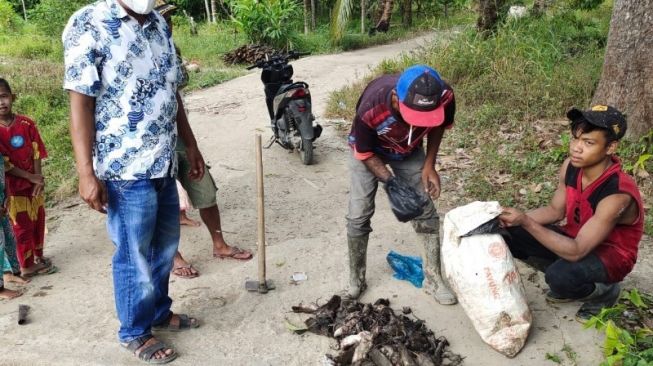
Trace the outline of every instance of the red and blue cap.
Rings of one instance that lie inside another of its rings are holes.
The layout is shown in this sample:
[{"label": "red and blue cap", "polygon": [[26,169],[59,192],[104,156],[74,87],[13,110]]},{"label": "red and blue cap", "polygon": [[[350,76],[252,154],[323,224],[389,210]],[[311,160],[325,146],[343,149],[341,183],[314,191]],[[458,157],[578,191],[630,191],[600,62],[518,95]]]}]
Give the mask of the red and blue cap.
[{"label": "red and blue cap", "polygon": [[415,65],[408,68],[401,74],[397,83],[396,90],[399,101],[399,111],[404,121],[411,125],[419,127],[436,127],[441,125],[444,121],[444,106],[440,105],[440,100],[444,92],[444,83],[437,71],[430,67],[425,65]]}]

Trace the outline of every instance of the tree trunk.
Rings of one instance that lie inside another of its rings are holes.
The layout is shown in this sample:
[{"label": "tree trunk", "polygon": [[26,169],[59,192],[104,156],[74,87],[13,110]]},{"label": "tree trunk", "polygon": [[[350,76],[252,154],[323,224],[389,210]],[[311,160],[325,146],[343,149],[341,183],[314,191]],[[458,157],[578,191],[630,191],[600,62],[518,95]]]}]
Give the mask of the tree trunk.
[{"label": "tree trunk", "polygon": [[366,7],[365,0],[361,0],[360,4],[361,10],[360,23],[361,21],[361,34],[365,34],[365,26],[366,16],[365,18],[366,11]]},{"label": "tree trunk", "polygon": [[22,6],[24,18],[25,21],[27,21],[27,16],[25,2],[24,0],[20,1],[22,2]]},{"label": "tree trunk", "polygon": [[373,20],[373,24],[377,24],[380,20],[383,14],[385,0],[378,0],[377,4],[376,9]]},{"label": "tree trunk", "polygon": [[601,78],[591,104],[604,104],[613,106],[627,115],[628,124],[627,137],[636,138],[647,134],[653,127],[653,0],[615,0],[613,10]]},{"label": "tree trunk", "polygon": [[204,0],[205,4],[206,15],[207,23],[212,23],[212,20],[210,6],[208,0]]},{"label": "tree trunk", "polygon": [[309,32],[309,8],[310,0],[303,0],[303,5],[304,25],[304,34],[308,34]]},{"label": "tree trunk", "polygon": [[380,18],[378,22],[375,27],[377,31],[383,32],[387,32],[390,26],[392,11],[394,3],[393,0],[385,0],[383,3],[382,13]]},{"label": "tree trunk", "polygon": [[446,20],[448,17],[448,12],[449,14],[448,9],[449,4],[450,3],[446,2],[444,4],[444,16]]},{"label": "tree trunk", "polygon": [[477,20],[477,30],[482,33],[487,34],[495,30],[496,28],[499,17],[498,11],[502,7],[504,0],[479,0],[478,8],[479,16]]},{"label": "tree trunk", "polygon": [[316,27],[316,0],[310,0],[311,2],[311,30],[314,31],[315,31]]},{"label": "tree trunk", "polygon": [[404,0],[403,7],[402,21],[403,25],[407,26],[411,26],[412,24],[412,0]]},{"label": "tree trunk", "polygon": [[211,13],[212,23],[216,23],[217,21],[217,11],[216,0],[210,0],[211,8]]}]

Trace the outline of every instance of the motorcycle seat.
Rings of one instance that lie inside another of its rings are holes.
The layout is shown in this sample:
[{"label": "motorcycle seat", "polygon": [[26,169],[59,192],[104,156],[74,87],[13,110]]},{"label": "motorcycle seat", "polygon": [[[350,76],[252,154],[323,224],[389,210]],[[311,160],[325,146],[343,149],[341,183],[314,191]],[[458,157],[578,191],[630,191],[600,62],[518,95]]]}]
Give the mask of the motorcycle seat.
[{"label": "motorcycle seat", "polygon": [[279,90],[278,93],[284,93],[292,89],[303,88],[309,89],[308,88],[308,84],[302,81],[298,81],[300,82],[294,82],[294,83],[282,86]]}]

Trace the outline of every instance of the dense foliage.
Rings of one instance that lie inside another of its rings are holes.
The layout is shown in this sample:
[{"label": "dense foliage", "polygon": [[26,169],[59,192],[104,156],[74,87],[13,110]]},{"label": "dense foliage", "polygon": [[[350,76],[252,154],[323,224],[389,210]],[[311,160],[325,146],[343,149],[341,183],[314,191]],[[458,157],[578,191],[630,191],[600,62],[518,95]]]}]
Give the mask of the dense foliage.
[{"label": "dense foliage", "polygon": [[287,48],[289,42],[298,22],[298,16],[300,13],[300,9],[296,0],[270,0],[266,1],[250,0],[234,0],[229,3],[232,13],[232,20],[239,30],[245,34],[250,42],[257,44],[265,44],[279,48]]}]

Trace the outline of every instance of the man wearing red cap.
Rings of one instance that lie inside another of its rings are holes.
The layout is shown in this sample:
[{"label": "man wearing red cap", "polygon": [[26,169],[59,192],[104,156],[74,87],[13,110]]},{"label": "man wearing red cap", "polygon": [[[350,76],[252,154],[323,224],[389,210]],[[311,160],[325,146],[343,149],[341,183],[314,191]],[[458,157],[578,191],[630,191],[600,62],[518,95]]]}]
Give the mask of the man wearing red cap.
[{"label": "man wearing red cap", "polygon": [[[393,209],[400,221],[411,221],[423,244],[425,261],[424,268],[427,286],[440,304],[456,304],[456,299],[443,282],[440,272],[439,218],[432,200],[440,195],[440,180],[435,168],[436,157],[445,130],[453,124],[455,109],[453,89],[443,81],[435,70],[425,65],[414,65],[398,75],[384,75],[370,82],[359,99],[349,139],[352,150],[350,162],[351,181],[347,226],[350,273],[348,296],[357,299],[365,289],[366,256],[369,234],[372,230],[370,222],[374,212],[374,200],[379,181],[384,182],[388,191],[403,190],[415,195],[420,206],[414,215],[401,216]],[[427,138],[426,153],[423,147],[423,137]]]}]

